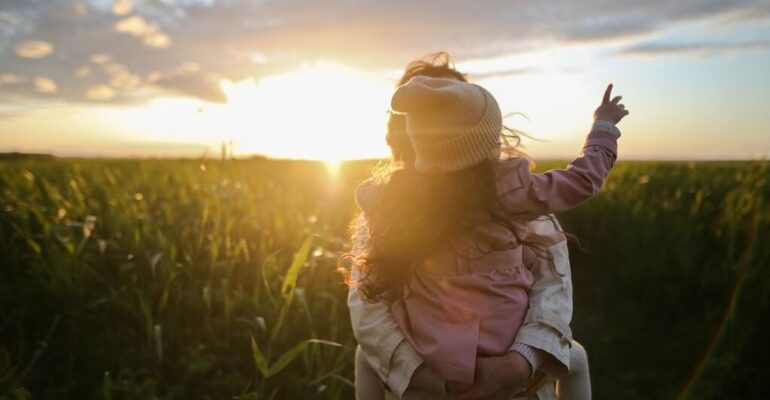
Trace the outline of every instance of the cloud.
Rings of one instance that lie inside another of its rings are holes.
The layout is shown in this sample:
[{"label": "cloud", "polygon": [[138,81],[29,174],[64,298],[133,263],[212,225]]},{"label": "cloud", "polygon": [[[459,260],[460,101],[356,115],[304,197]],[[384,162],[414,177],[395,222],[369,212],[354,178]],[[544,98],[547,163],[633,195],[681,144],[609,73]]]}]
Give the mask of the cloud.
[{"label": "cloud", "polygon": [[200,71],[200,64],[193,62],[185,62],[177,67],[175,71],[177,75],[189,75],[197,73]]},{"label": "cloud", "polygon": [[522,67],[520,68],[514,68],[478,73],[474,73],[470,74],[472,81],[505,77],[517,75],[539,74],[550,73],[558,73],[563,74],[580,72],[581,69],[573,67],[552,68],[530,67]]},{"label": "cloud", "polygon": [[111,87],[107,85],[97,85],[91,87],[87,89],[85,94],[88,99],[98,101],[104,101],[112,99],[115,95],[115,90]]},{"label": "cloud", "polygon": [[91,69],[89,65],[84,65],[75,70],[73,75],[77,78],[84,78],[90,75],[91,73]]},{"label": "cloud", "polygon": [[15,51],[18,56],[24,58],[41,58],[45,57],[49,55],[53,52],[53,46],[49,43],[44,41],[36,40],[32,40],[30,41],[26,41],[21,43],[16,46]]},{"label": "cloud", "polygon": [[115,0],[112,4],[111,9],[114,14],[120,16],[126,15],[131,13],[133,9],[133,2],[130,0]]},{"label": "cloud", "polygon": [[110,54],[104,53],[99,53],[97,54],[93,54],[89,56],[88,60],[93,63],[98,64],[103,64],[112,60],[112,56]]},{"label": "cloud", "polygon": [[56,93],[58,89],[57,85],[54,81],[49,78],[43,77],[34,77],[33,81],[36,92],[47,94]]},{"label": "cloud", "polygon": [[12,74],[0,74],[0,85],[7,85],[24,83],[26,80],[24,77]]},{"label": "cloud", "polygon": [[161,32],[157,25],[148,22],[141,16],[134,15],[119,21],[114,25],[114,30],[117,32],[130,34],[135,37],[141,38],[144,44],[150,47],[159,48],[164,48],[169,46],[171,42],[169,37],[165,33]]},{"label": "cloud", "polygon": [[770,49],[770,39],[766,40],[759,40],[739,42],[693,42],[685,43],[647,42],[626,47],[621,49],[614,54],[618,55],[643,56],[689,55],[703,57],[707,57],[728,52]]},{"label": "cloud", "polygon": [[154,83],[156,86],[170,90],[178,94],[199,98],[214,103],[224,103],[226,98],[219,85],[220,80],[217,76],[211,75],[203,75],[196,74],[192,75],[178,75],[157,79]]},{"label": "cloud", "polygon": [[[629,56],[643,53],[678,54],[661,44],[656,51],[647,42],[637,45],[629,43],[653,39],[662,32],[696,21],[707,24],[717,20],[740,27],[750,15],[753,22],[770,20],[766,0],[652,0],[641,2],[611,2],[603,0],[547,0],[536,2],[520,0],[490,0],[471,4],[465,1],[365,0],[328,0],[322,4],[309,0],[241,1],[229,0],[56,0],[4,0],[0,20],[0,73],[18,76],[21,82],[2,85],[0,104],[21,97],[36,98],[41,95],[33,81],[34,77],[46,77],[57,84],[56,92],[45,96],[73,102],[105,101],[113,103],[142,102],[164,93],[195,97],[209,101],[226,101],[219,81],[263,77],[300,66],[303,62],[326,59],[354,67],[380,71],[398,69],[415,57],[438,50],[447,50],[459,59],[496,57],[535,49],[556,47],[625,46],[617,55]],[[727,46],[711,48],[714,52],[735,51]],[[519,70],[539,66],[521,65]]]},{"label": "cloud", "polygon": [[[115,31],[123,33],[127,33],[137,37],[142,36],[146,33],[151,30],[151,25],[146,22],[141,16],[131,16],[117,22],[114,26]],[[158,28],[153,26],[152,31]]]}]

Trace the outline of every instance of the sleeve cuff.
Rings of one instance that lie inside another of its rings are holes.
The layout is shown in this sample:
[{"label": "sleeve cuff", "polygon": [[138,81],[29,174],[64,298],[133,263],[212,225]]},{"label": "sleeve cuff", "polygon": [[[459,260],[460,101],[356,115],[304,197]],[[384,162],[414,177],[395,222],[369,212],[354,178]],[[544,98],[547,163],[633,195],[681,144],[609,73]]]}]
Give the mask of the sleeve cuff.
[{"label": "sleeve cuff", "polygon": [[613,155],[617,155],[617,142],[618,136],[610,132],[603,130],[592,129],[592,131],[588,135],[584,144],[583,149],[587,148],[591,146],[599,146],[604,148],[610,151]]},{"label": "sleeve cuff", "polygon": [[[422,359],[407,340],[402,338],[402,340],[396,347],[391,355],[391,361],[386,371],[384,371],[386,386],[399,398],[401,398],[413,379],[419,368],[423,363]],[[421,375],[416,378],[420,379]]]},{"label": "sleeve cuff", "polygon": [[519,342],[515,342],[510,349],[513,351],[515,351],[522,355],[528,362],[531,368],[531,373],[530,377],[534,377],[535,371],[539,369],[543,362],[543,356],[540,350]]},{"label": "sleeve cuff", "polygon": [[592,127],[592,131],[596,130],[597,131],[605,131],[611,133],[617,137],[622,136],[620,131],[613,122],[605,120],[598,120],[593,123]]}]

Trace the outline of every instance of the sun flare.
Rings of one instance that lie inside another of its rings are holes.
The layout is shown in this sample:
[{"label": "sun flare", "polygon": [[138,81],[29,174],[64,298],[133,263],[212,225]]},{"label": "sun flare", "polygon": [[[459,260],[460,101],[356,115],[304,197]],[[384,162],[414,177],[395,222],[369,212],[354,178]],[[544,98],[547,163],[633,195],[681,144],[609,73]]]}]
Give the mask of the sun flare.
[{"label": "sun flare", "polygon": [[329,161],[383,157],[389,154],[384,138],[387,111],[392,90],[392,82],[380,76],[328,62],[318,62],[305,65],[292,72],[268,76],[258,80],[252,78],[236,82],[224,80],[220,85],[227,98],[227,104],[213,104],[198,100],[175,98],[160,98],[141,108],[105,111],[100,119],[102,124],[114,126],[117,119],[122,130],[142,133],[138,139],[183,143],[201,143],[208,146],[212,154],[217,154],[221,143],[232,143],[235,156],[261,154],[276,158],[299,158]]},{"label": "sun flare", "polygon": [[339,160],[328,160],[323,162],[327,171],[332,177],[335,177],[339,175],[343,161]]},{"label": "sun flare", "polygon": [[251,79],[235,83],[226,81],[221,86],[229,101],[220,117],[223,136],[234,141],[236,152],[240,154],[260,153],[278,157],[307,158],[331,161],[377,156],[388,154],[383,138],[388,101],[392,90],[386,82],[359,71],[332,64],[322,63],[303,67],[294,72],[272,76],[256,81]]}]

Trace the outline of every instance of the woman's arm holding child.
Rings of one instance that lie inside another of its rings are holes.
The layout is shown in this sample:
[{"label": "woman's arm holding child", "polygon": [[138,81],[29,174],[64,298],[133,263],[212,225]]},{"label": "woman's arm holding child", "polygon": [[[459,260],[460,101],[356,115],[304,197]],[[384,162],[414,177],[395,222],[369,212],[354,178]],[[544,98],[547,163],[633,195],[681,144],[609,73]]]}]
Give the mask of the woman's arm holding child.
[{"label": "woman's arm holding child", "polygon": [[[404,336],[391,313],[390,305],[384,302],[371,302],[364,300],[361,293],[355,286],[350,286],[347,300],[353,332],[363,352],[363,356],[372,367],[385,385],[400,398],[409,385],[413,375],[423,361]],[[364,217],[360,216],[354,223],[354,232],[352,240],[353,247],[352,254],[362,254],[369,245],[368,229]],[[351,277],[355,282],[359,277],[359,272],[355,267],[351,273]]]}]

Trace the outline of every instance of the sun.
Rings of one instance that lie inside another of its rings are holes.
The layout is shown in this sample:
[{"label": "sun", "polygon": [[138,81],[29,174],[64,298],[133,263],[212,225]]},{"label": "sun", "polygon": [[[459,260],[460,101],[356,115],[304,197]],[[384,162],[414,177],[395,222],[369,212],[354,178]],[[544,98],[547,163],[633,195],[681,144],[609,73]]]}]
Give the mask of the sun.
[{"label": "sun", "polygon": [[223,133],[235,142],[236,153],[259,153],[277,157],[303,158],[332,161],[387,155],[387,149],[383,141],[387,110],[392,89],[386,81],[361,71],[329,63],[318,63],[304,66],[295,71],[267,77],[258,81],[251,79],[235,83],[226,80],[221,86],[229,101],[221,116]]}]

